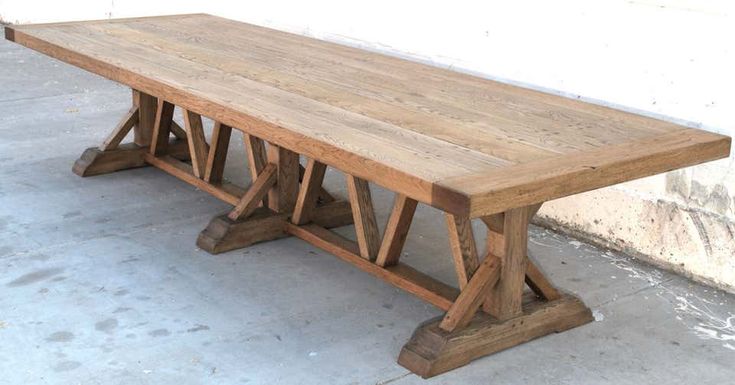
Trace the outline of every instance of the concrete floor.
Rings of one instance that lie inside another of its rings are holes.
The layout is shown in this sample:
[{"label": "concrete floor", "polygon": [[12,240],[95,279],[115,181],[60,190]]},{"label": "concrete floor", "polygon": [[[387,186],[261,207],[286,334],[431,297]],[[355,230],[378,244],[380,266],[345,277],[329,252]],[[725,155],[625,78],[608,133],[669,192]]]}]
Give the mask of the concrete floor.
[{"label": "concrete floor", "polygon": [[[213,257],[195,248],[195,238],[213,215],[228,206],[158,170],[147,168],[82,179],[71,173],[71,165],[84,149],[101,141],[128,107],[130,96],[125,88],[4,41],[0,45],[0,286],[0,383],[5,384],[439,384],[627,384],[660,383],[735,384],[735,298],[626,258],[535,227],[529,247],[557,285],[580,296],[594,311],[597,322],[509,349],[426,382],[394,363],[398,353],[418,323],[439,313],[436,309],[296,239],[284,239]],[[420,206],[407,243],[405,261],[448,282],[454,282],[443,219],[436,210]],[[244,181],[244,155],[235,136],[227,176]],[[391,193],[375,188],[373,192],[382,224],[392,200]],[[342,175],[330,171],[326,185],[344,197]]]}]

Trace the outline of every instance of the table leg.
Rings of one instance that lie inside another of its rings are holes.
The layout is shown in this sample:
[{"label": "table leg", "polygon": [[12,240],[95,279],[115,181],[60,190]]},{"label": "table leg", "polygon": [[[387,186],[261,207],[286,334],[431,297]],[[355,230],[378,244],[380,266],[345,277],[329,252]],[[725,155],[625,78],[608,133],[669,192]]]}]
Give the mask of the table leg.
[{"label": "table leg", "polygon": [[[570,294],[559,294],[536,266],[527,257],[528,222],[539,207],[530,206],[511,210],[491,218],[482,218],[488,226],[488,250],[482,262],[475,268],[471,251],[473,247],[468,244],[471,232],[466,231],[465,220],[448,216],[450,240],[454,239],[455,259],[462,289],[444,316],[429,320],[419,326],[401,352],[397,362],[422,377],[430,377],[464,365],[475,359],[554,332],[560,332],[592,321],[591,312],[580,300]],[[524,281],[533,290],[524,294]]]},{"label": "table leg", "polygon": [[[152,96],[133,89],[133,101],[131,109],[125,114],[117,125],[100,146],[87,148],[73,166],[73,172],[82,177],[104,174],[122,170],[147,166],[145,159],[145,153],[149,151],[155,126],[158,100]],[[186,141],[179,138],[170,138],[166,136],[162,142],[158,142],[159,146],[165,149],[165,153],[178,159],[184,160],[189,158],[189,153],[186,147]],[[120,144],[130,131],[133,131],[133,141],[125,144]]]}]

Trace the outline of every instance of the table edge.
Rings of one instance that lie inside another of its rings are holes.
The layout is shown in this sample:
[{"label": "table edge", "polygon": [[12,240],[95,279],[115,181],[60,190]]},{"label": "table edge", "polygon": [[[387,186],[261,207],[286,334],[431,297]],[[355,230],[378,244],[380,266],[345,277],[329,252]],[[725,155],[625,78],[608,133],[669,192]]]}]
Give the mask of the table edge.
[{"label": "table edge", "polygon": [[[287,128],[256,118],[203,97],[156,80],[116,66],[112,64],[43,40],[12,26],[5,26],[5,35],[6,39],[56,59],[141,91],[164,99],[183,108],[211,118],[239,130],[319,161],[340,170],[375,183],[393,191],[399,192],[413,199],[451,213],[458,214],[468,213],[469,207],[469,197],[438,185],[433,181],[391,167],[379,162],[292,131]],[[434,201],[433,196],[442,196],[441,201]]]},{"label": "table edge", "polygon": [[[563,155],[549,159],[540,160],[483,173],[445,179],[436,183],[461,195],[468,196],[470,200],[469,217],[480,217],[527,205],[539,203],[670,171],[728,157],[731,149],[731,137],[693,128],[683,128],[670,133],[603,147],[594,150]],[[442,196],[444,189],[437,189],[436,202],[451,198]]]}]

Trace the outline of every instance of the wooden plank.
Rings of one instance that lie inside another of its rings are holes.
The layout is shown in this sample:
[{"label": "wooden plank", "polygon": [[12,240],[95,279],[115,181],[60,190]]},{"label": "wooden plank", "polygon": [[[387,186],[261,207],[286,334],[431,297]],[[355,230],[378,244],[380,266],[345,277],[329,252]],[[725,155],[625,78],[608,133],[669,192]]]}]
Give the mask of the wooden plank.
[{"label": "wooden plank", "polygon": [[[522,308],[522,297],[527,267],[528,224],[530,207],[507,210],[504,214],[504,231],[500,245],[493,246],[486,257],[496,256],[501,260],[502,270],[498,282],[490,292],[486,300],[484,310],[498,319],[503,320],[515,317],[521,314]],[[491,230],[488,235],[495,234]]]},{"label": "wooden plank", "polygon": [[144,161],[208,193],[216,198],[232,205],[237,205],[245,191],[241,187],[228,183],[224,183],[221,185],[214,185],[206,182],[194,175],[192,166],[167,155],[156,157],[149,153],[144,155]]},{"label": "wooden plank", "polygon": [[681,130],[652,138],[559,157],[543,161],[521,164],[493,172],[450,178],[439,183],[445,186],[451,186],[457,192],[471,197],[469,215],[473,217],[496,213],[521,205],[528,205],[562,197],[697,164],[727,156],[730,151],[731,138],[696,130]]},{"label": "wooden plank", "polygon": [[[251,180],[255,180],[267,163],[267,154],[265,144],[263,140],[243,132],[243,142],[248,160],[248,167],[250,174]],[[264,206],[268,206],[268,196],[265,196],[261,204]]]},{"label": "wooden plank", "polygon": [[269,191],[268,198],[268,204],[271,209],[278,212],[293,212],[298,195],[299,185],[299,155],[285,148],[277,146],[270,146],[267,153],[269,163],[275,164],[278,167],[276,184],[274,188]]},{"label": "wooden plank", "polygon": [[492,255],[488,255],[479,266],[468,283],[461,292],[457,299],[452,305],[439,325],[440,328],[446,331],[451,332],[463,327],[469,323],[486,297],[487,292],[495,285],[499,278],[501,268],[500,263],[500,259]]},{"label": "wooden plank", "polygon": [[362,179],[346,174],[347,187],[349,198],[352,208],[356,235],[360,251],[362,257],[372,261],[376,259],[380,246],[380,236],[373,207],[369,184],[366,180]]},{"label": "wooden plank", "polygon": [[[403,127],[467,146],[476,146],[486,151],[496,151],[505,146],[526,146],[522,151],[513,149],[513,156],[540,150],[546,147],[559,151],[594,146],[598,138],[610,143],[623,137],[620,133],[630,126],[642,134],[658,130],[639,118],[634,121],[639,124],[614,124],[604,119],[595,119],[594,124],[582,125],[580,119],[591,119],[583,103],[577,102],[575,108],[557,103],[554,107],[561,112],[550,115],[546,99],[556,99],[550,95],[524,99],[525,103],[518,103],[518,97],[498,83],[475,78],[468,81],[468,76],[449,72],[445,77],[443,71],[393,58],[389,64],[383,56],[332,44],[220,19],[210,20],[224,30],[235,31],[225,42],[215,30],[197,31],[194,20],[189,20],[189,28],[168,21],[161,24],[137,23],[134,30],[152,44],[171,44],[172,48],[189,53],[188,58],[199,63],[245,74],[250,78],[271,86],[303,94],[326,103],[332,103],[380,120],[394,119],[398,116]],[[539,136],[533,123],[544,122],[554,132],[574,130],[582,131],[580,135]],[[249,60],[240,60],[239,47],[248,46]],[[436,77],[455,82],[455,88],[440,87],[443,83]],[[208,48],[192,48],[191,41],[194,37]],[[521,138],[531,143],[517,143],[520,134],[527,134]],[[330,63],[341,63],[338,68],[330,68]],[[116,26],[115,30],[123,30],[126,26]],[[391,95],[378,99],[373,95]],[[452,130],[461,124],[464,130]],[[162,28],[169,33],[162,37]],[[459,89],[467,94],[460,97]],[[596,135],[586,135],[589,130]],[[487,146],[477,146],[487,141]],[[473,104],[466,103],[469,97]]]},{"label": "wooden plank", "polygon": [[392,211],[387,223],[376,261],[376,264],[383,267],[397,265],[413,218],[418,202],[401,194],[396,194]]},{"label": "wooden plank", "polygon": [[410,293],[426,301],[443,310],[448,310],[456,298],[458,293],[456,289],[419,272],[405,265],[400,264],[386,268],[382,268],[362,257],[359,253],[358,246],[353,242],[343,238],[335,233],[317,225],[309,224],[300,226],[289,223],[286,228],[289,233],[302,239],[309,243],[326,251],[370,274]]},{"label": "wooden plank", "polygon": [[172,121],[171,124],[170,129],[176,138],[183,140],[187,140],[187,136],[185,131],[176,121]]},{"label": "wooden plank", "polygon": [[133,142],[137,145],[147,147],[151,144],[153,131],[156,120],[157,107],[158,103],[157,98],[149,94],[133,89],[132,92],[133,106],[138,108],[138,120],[134,127],[134,138]]},{"label": "wooden plank", "polygon": [[[318,195],[318,202],[321,203],[327,203],[332,202],[336,200],[337,199],[322,186],[320,186],[320,191]],[[300,180],[302,183],[304,178],[306,170],[304,166],[300,164],[299,166]]]},{"label": "wooden plank", "polygon": [[538,296],[548,301],[555,300],[561,297],[561,293],[557,290],[545,276],[543,273],[529,257],[526,269],[525,282]]},{"label": "wooden plank", "polygon": [[162,99],[158,99],[155,119],[149,151],[154,155],[165,154],[170,135],[170,126],[172,121],[174,110],[174,105]]},{"label": "wooden plank", "polygon": [[121,142],[135,125],[137,124],[139,116],[139,107],[134,106],[126,113],[118,124],[103,142],[100,146],[100,150],[105,151],[116,149]]},{"label": "wooden plank", "polygon": [[221,183],[223,176],[226,159],[228,151],[232,128],[219,122],[215,122],[213,129],[211,141],[212,143],[208,153],[204,176],[204,180],[210,183],[216,184]]},{"label": "wooden plank", "polygon": [[258,206],[258,204],[276,182],[277,167],[273,164],[268,164],[263,171],[252,184],[232,211],[227,215],[233,221],[248,217]]},{"label": "wooden plank", "polygon": [[[75,23],[40,26],[11,26],[7,36],[19,43],[199,113],[319,161],[454,214],[475,218],[615,183],[728,156],[729,138],[645,117],[354,49],[203,15],[139,20]],[[224,31],[228,39],[213,31]],[[671,139],[674,134],[689,138]],[[204,28],[214,25],[230,28]],[[588,158],[603,164],[588,163]]]},{"label": "wooden plank", "polygon": [[185,125],[189,144],[194,175],[198,178],[203,178],[205,175],[205,171],[206,163],[209,151],[209,147],[206,141],[201,115],[185,109],[184,114]]},{"label": "wooden plank", "polygon": [[248,158],[248,165],[250,172],[251,179],[254,180],[260,174],[267,163],[267,155],[264,141],[263,140],[248,134],[244,132],[243,137],[243,141],[245,146],[246,154]]},{"label": "wooden plank", "polygon": [[479,264],[478,254],[471,225],[471,221],[466,217],[457,216],[450,214],[445,214],[449,237],[450,247],[452,255],[460,289],[461,290],[466,286]]},{"label": "wooden plank", "polygon": [[291,220],[295,224],[304,224],[309,222],[311,213],[316,206],[321,190],[324,177],[326,170],[326,165],[313,159],[309,159],[305,170],[295,208]]}]

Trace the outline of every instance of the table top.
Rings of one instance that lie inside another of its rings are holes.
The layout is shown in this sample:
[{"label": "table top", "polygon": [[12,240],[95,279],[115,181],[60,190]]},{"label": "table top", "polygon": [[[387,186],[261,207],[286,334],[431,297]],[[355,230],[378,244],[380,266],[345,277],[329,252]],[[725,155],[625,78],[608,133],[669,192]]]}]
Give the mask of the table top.
[{"label": "table top", "polygon": [[449,212],[477,217],[729,156],[730,142],[728,137],[643,116],[342,45],[203,14],[140,18],[13,26],[6,27],[6,38],[38,51],[186,108]]}]

